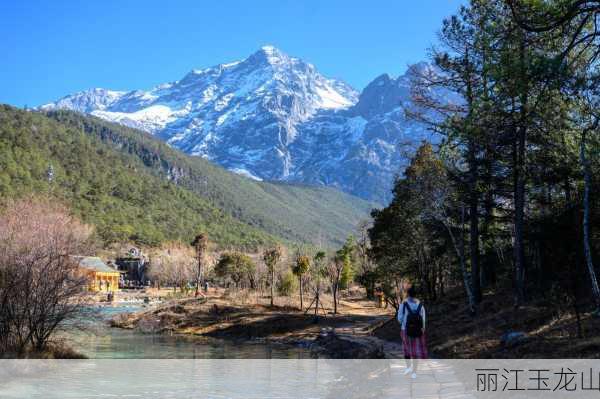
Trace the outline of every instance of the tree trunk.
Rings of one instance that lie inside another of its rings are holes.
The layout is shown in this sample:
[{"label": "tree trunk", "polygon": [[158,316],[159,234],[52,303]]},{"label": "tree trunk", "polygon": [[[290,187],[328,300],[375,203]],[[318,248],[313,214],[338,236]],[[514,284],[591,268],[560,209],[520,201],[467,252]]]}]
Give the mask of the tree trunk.
[{"label": "tree trunk", "polygon": [[528,80],[526,66],[526,46],[524,33],[522,33],[519,49],[520,71],[519,81],[520,85],[519,101],[520,105],[519,116],[519,123],[515,130],[516,134],[515,142],[514,165],[514,180],[513,184],[514,198],[514,237],[513,256],[515,268],[516,306],[520,306],[525,300],[525,272],[524,227],[525,189],[527,131],[528,115]]},{"label": "tree trunk", "polygon": [[333,294],[334,310],[334,314],[337,314],[337,283],[334,283],[332,288]]},{"label": "tree trunk", "polygon": [[300,295],[300,310],[303,310],[303,286],[302,275],[299,276]]},{"label": "tree trunk", "polygon": [[201,253],[197,253],[197,268],[196,279],[195,296],[198,296],[200,292],[200,287],[201,281],[203,278],[203,266],[202,257]]},{"label": "tree trunk", "polygon": [[469,308],[471,314],[476,314],[476,304],[473,293],[471,288],[469,276],[466,268],[465,255],[463,234],[462,230],[462,226],[464,223],[464,212],[465,214],[464,206],[461,206],[461,221],[460,242],[457,242],[456,238],[452,230],[452,226],[446,222],[443,223],[448,231],[459,260],[464,285],[467,296]]},{"label": "tree trunk", "polygon": [[516,159],[514,183],[514,237],[513,256],[515,268],[516,300],[516,306],[521,305],[525,299],[525,277],[524,254],[524,216],[525,196],[524,167],[525,145],[525,128],[523,127],[518,130],[518,139],[516,147]]},{"label": "tree trunk", "polygon": [[479,199],[477,190],[478,172],[476,137],[477,136],[473,121],[473,115],[474,99],[472,83],[472,65],[469,56],[469,47],[465,47],[465,62],[466,100],[468,104],[467,127],[467,131],[468,141],[467,145],[468,179],[469,205],[470,237],[469,242],[471,266],[471,286],[474,300],[477,305],[481,300],[480,272],[479,265],[479,222],[478,209]]},{"label": "tree trunk", "polygon": [[588,161],[586,157],[586,131],[584,131],[581,138],[580,153],[580,159],[584,177],[584,186],[583,209],[584,213],[583,218],[583,233],[584,251],[586,263],[592,286],[592,291],[596,307],[596,311],[600,311],[600,291],[593,263],[590,242],[589,224],[590,214],[590,209],[589,200],[591,181],[591,173]]},{"label": "tree trunk", "polygon": [[471,285],[473,293],[473,299],[477,305],[481,300],[481,294],[479,254],[479,211],[478,213],[479,197],[477,191],[477,163],[475,155],[475,146],[471,138],[469,145],[469,176],[470,183],[469,186],[469,207],[470,237],[469,242],[471,265]]},{"label": "tree trunk", "polygon": [[274,266],[273,269],[271,271],[271,291],[270,306],[273,307],[274,305],[274,289],[275,273]]},{"label": "tree trunk", "polygon": [[491,238],[490,230],[492,225],[494,204],[493,195],[491,187],[491,164],[489,167],[490,172],[486,178],[487,191],[484,197],[484,211],[482,232],[481,233],[482,239],[486,244],[484,248],[483,258],[480,262],[481,276],[480,282],[482,287],[490,286],[490,285],[494,286],[496,283],[496,275],[495,262],[492,261],[493,254],[491,252],[489,242]]}]

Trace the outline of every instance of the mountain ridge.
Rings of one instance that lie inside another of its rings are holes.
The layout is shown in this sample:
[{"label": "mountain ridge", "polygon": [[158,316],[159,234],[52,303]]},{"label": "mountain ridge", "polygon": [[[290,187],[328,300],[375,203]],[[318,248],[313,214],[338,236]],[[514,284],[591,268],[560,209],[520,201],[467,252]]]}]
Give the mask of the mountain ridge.
[{"label": "mountain ridge", "polygon": [[[406,118],[402,107],[411,105],[408,73],[394,78],[387,74],[380,75],[359,93],[344,82],[322,76],[312,64],[288,55],[272,46],[265,46],[243,60],[190,71],[180,80],[159,85],[147,91],[135,90],[126,92],[103,89],[94,89],[76,93],[40,107],[41,110],[70,109],[146,131],[188,154],[206,158],[232,171],[257,180],[276,180],[330,186],[360,197],[382,203],[389,201],[394,178],[406,164],[406,154],[429,135],[424,127]],[[427,63],[420,63],[417,68],[427,68]]]}]

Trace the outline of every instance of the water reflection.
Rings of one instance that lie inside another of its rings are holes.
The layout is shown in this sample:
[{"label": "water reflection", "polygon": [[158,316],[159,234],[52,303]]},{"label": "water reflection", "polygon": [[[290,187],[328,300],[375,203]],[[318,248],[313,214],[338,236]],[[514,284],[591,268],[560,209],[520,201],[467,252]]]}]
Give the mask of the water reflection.
[{"label": "water reflection", "polygon": [[[165,398],[376,398],[403,398],[446,397],[455,399],[468,397],[469,391],[457,377],[450,366],[432,362],[424,363],[424,369],[417,381],[402,375],[402,362],[386,360],[263,359],[257,360],[214,359],[198,360],[139,360],[20,361],[0,361],[0,391],[2,398],[89,398],[103,396],[116,397]],[[2,371],[12,377],[3,379]],[[473,377],[472,368],[467,377]],[[449,397],[442,393],[453,393]]]},{"label": "water reflection", "polygon": [[250,343],[184,335],[152,334],[143,334],[136,331],[108,327],[108,320],[118,313],[138,311],[140,307],[106,306],[107,307],[89,309],[85,316],[78,324],[84,328],[70,329],[63,335],[72,347],[89,358],[100,359],[219,359],[227,358],[232,359],[244,358],[259,359],[290,358],[310,358],[310,351],[303,348],[262,342]]}]

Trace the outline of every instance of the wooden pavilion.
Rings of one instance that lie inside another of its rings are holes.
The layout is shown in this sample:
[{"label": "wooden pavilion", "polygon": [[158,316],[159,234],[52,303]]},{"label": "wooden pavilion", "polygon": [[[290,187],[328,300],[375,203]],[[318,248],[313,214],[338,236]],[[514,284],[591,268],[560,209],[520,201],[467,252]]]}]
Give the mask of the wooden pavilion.
[{"label": "wooden pavilion", "polygon": [[119,290],[120,273],[119,271],[106,265],[99,257],[77,256],[75,258],[83,272],[89,277],[89,287],[90,291],[99,292],[115,292]]}]

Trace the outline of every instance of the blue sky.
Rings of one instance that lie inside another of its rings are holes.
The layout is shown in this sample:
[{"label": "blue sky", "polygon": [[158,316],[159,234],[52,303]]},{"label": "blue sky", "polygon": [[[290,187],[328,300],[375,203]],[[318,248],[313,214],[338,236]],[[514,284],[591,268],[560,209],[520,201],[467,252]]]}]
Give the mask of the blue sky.
[{"label": "blue sky", "polygon": [[376,76],[385,72],[395,75],[403,72],[408,64],[425,59],[429,45],[434,43],[443,18],[456,12],[463,0],[376,1],[352,0],[287,0],[151,1],[124,0],[82,1],[24,1],[0,1],[0,102],[21,106],[36,106],[73,92],[93,87],[101,87],[122,90],[149,88],[157,84],[179,79],[190,70],[244,58],[266,44],[272,44],[287,53],[313,63],[326,76],[340,78],[360,90]]}]

